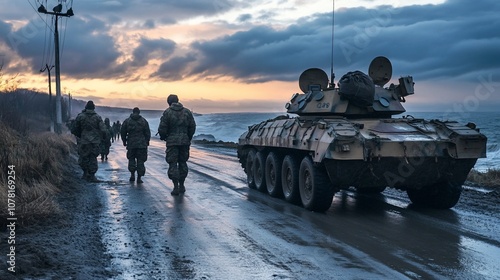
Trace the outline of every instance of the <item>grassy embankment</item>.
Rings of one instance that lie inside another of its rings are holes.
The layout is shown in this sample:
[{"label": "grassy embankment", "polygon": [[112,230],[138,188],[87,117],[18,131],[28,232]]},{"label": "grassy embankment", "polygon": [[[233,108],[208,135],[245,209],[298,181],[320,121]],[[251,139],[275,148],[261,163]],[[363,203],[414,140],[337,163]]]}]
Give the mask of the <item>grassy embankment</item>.
[{"label": "grassy embankment", "polygon": [[[49,132],[49,121],[44,108],[36,100],[40,97],[34,98],[33,94],[28,95],[18,92],[10,92],[8,93],[0,93],[0,170],[2,175],[0,179],[0,215],[3,222],[8,215],[8,188],[11,183],[15,183],[15,216],[20,224],[29,224],[35,221],[41,220],[60,211],[56,194],[60,191],[60,187],[65,175],[65,169],[71,159],[71,153],[75,153],[75,145],[72,135],[59,135]],[[14,170],[16,176],[8,178],[8,170]]]},{"label": "grassy embankment", "polygon": [[468,181],[476,185],[486,187],[500,187],[500,169],[491,169],[486,172],[479,172],[473,169],[468,175],[467,181]]}]

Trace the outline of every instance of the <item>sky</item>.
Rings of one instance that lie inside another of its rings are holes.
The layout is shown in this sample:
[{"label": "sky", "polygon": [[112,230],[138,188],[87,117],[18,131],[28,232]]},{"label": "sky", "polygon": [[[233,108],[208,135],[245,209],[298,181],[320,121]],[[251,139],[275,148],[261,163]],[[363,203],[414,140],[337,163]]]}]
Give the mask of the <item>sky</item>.
[{"label": "sky", "polygon": [[[500,1],[494,0],[388,0],[335,0],[333,48],[332,53],[332,1],[280,0],[183,0],[20,0],[14,1],[0,0],[0,59],[3,78],[15,77],[20,87],[48,92],[48,73],[39,70],[54,65],[53,17],[36,11],[42,3],[49,11],[59,3],[63,4],[63,14],[71,7],[75,16],[59,18],[61,86],[64,95],[70,93],[75,99],[92,100],[98,105],[129,108],[138,106],[142,109],[165,109],[168,94],[177,94],[184,105],[197,113],[234,112],[285,112],[284,106],[293,93],[300,92],[298,77],[307,68],[320,68],[329,74],[333,65],[336,83],[347,72],[357,70],[367,73],[371,59],[385,55],[392,63],[394,84],[400,76],[412,75],[415,83],[415,94],[406,98],[405,108],[409,111],[459,112],[498,111],[500,98]],[[55,69],[51,69],[52,91],[55,92]]]}]

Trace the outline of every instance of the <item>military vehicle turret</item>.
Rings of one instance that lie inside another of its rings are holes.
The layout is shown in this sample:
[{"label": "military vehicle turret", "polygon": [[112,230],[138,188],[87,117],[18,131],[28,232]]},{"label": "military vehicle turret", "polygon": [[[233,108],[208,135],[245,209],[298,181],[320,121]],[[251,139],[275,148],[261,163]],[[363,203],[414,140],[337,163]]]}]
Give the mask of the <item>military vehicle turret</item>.
[{"label": "military vehicle turret", "polygon": [[354,187],[358,192],[379,193],[390,187],[405,191],[413,204],[445,209],[455,206],[460,197],[463,184],[478,158],[486,157],[486,138],[473,123],[462,124],[448,120],[427,120],[405,116],[397,118],[392,116],[406,112],[402,104],[407,96],[414,94],[414,82],[411,76],[401,77],[398,84],[384,87],[392,78],[392,64],[386,57],[376,57],[370,64],[367,75],[359,71],[349,72],[340,79],[337,86],[330,83],[327,74],[320,69],[314,68],[304,71],[299,77],[299,85],[303,93],[295,93],[286,105],[287,112],[298,116],[280,116],[251,126],[238,139],[238,154],[239,160],[247,175],[247,185],[276,197],[282,196],[288,202],[299,204],[309,210],[323,212],[329,208],[337,191]]}]

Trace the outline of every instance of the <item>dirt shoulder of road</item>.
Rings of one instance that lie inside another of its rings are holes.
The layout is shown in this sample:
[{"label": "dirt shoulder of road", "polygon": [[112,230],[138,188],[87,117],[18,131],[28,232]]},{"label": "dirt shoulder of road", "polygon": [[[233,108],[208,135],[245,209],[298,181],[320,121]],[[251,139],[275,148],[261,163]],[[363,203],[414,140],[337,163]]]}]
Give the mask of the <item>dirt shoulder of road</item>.
[{"label": "dirt shoulder of road", "polygon": [[480,186],[476,184],[466,181],[464,185],[460,199],[456,206],[453,208],[465,210],[478,213],[487,216],[498,216],[498,210],[500,206],[500,187],[492,187]]},{"label": "dirt shoulder of road", "polygon": [[97,279],[108,278],[113,276],[107,269],[110,262],[110,257],[106,255],[104,246],[102,245],[98,220],[99,220],[103,203],[97,184],[90,184],[79,178],[82,174],[74,158],[66,167],[64,179],[60,187],[61,191],[56,195],[61,211],[45,220],[38,221],[33,224],[17,227],[15,231],[15,274],[8,271],[7,255],[10,250],[8,239],[10,233],[3,229],[0,233],[2,241],[0,245],[1,259],[0,279],[17,279],[21,278],[30,279],[52,279],[63,277],[70,279]]}]

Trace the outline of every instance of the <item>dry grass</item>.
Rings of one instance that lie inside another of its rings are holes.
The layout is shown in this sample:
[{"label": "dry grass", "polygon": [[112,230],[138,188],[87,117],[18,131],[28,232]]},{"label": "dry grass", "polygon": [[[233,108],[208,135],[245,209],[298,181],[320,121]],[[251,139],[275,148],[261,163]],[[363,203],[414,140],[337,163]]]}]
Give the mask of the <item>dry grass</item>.
[{"label": "dry grass", "polygon": [[64,177],[65,164],[70,158],[70,154],[75,145],[70,135],[62,136],[47,132],[22,134],[14,130],[0,121],[0,169],[4,175],[0,178],[0,214],[3,218],[7,216],[8,187],[7,180],[8,165],[15,165],[15,182],[16,186],[15,199],[16,204],[15,213],[20,223],[27,224],[58,212],[59,208],[55,196]]},{"label": "dry grass", "polygon": [[477,185],[487,187],[500,187],[500,169],[491,169],[486,172],[480,172],[473,169],[469,174],[467,180],[468,181]]}]

